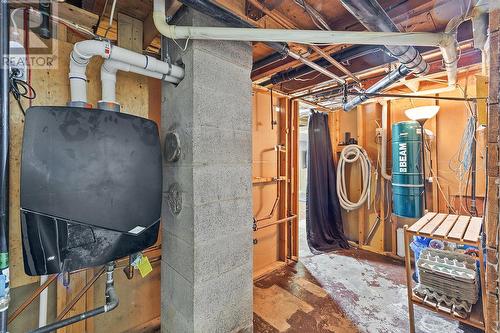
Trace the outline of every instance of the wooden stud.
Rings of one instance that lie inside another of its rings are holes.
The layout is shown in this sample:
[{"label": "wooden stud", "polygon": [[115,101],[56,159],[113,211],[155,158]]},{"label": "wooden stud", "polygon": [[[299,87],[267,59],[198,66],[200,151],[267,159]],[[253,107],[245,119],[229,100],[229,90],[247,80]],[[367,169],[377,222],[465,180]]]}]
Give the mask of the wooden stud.
[{"label": "wooden stud", "polygon": [[[361,105],[356,108],[357,116],[357,129],[358,145],[365,147],[365,123],[363,106]],[[358,242],[360,246],[364,245],[365,238],[366,220],[366,205],[364,205],[358,209]],[[361,191],[361,185],[360,188]]]},{"label": "wooden stud", "polygon": [[406,279],[407,289],[408,305],[410,333],[415,333],[414,305],[413,304],[412,278],[411,257],[411,250],[409,246],[410,242],[410,234],[408,231],[408,227],[406,224],[404,227],[404,241],[405,257]]}]

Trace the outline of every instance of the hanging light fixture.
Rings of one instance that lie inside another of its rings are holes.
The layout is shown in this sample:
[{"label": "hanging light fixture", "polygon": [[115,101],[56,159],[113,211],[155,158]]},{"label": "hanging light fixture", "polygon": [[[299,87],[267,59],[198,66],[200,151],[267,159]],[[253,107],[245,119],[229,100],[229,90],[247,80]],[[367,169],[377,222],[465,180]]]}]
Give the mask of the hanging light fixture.
[{"label": "hanging light fixture", "polygon": [[427,120],[433,117],[439,112],[440,106],[436,105],[431,106],[424,106],[412,108],[405,111],[405,115],[410,119],[416,121],[420,124],[421,130],[421,154],[422,168],[423,188],[423,192],[424,212],[427,208],[426,195],[426,189],[425,185],[426,180],[425,163],[425,149],[424,136],[425,134],[423,126]]}]

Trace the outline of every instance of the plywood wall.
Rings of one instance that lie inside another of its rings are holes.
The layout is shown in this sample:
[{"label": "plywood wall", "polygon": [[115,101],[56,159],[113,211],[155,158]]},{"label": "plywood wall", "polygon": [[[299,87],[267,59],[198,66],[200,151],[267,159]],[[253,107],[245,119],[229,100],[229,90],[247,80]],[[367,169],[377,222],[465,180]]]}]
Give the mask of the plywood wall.
[{"label": "plywood wall", "polygon": [[[121,269],[116,270],[116,288],[121,299],[119,308],[113,312],[59,331],[67,333],[72,332],[120,332],[130,329],[159,316],[160,312],[160,266],[155,264],[153,273],[143,280],[137,273],[133,280],[127,280]],[[10,251],[11,287],[15,288],[37,282],[39,278],[26,276],[23,268],[20,229],[19,198],[19,167],[24,118],[17,105],[11,99],[10,178]],[[159,91],[160,82],[133,74],[119,72],[117,78],[117,100],[122,106],[122,112],[128,113],[158,121],[160,116]],[[58,67],[52,70],[32,70],[32,85],[37,93],[37,98],[33,101],[33,105],[66,105],[69,99],[68,60],[73,44],[58,40]],[[57,288],[57,307],[59,312],[93,275],[93,270],[72,275],[72,282],[67,289],[59,281]],[[96,106],[101,94],[99,74],[102,59],[94,58],[90,63],[87,71],[88,81],[88,94],[89,102]],[[70,315],[104,304],[103,278],[96,282],[95,289],[91,289],[75,306]],[[37,311],[32,311],[31,315],[38,317]],[[55,298],[56,294],[52,292],[48,297]],[[28,108],[28,102],[23,102],[24,106]],[[150,96],[150,86],[154,92]],[[19,304],[19,299],[13,302]]]},{"label": "plywood wall", "polygon": [[[277,176],[277,154],[274,147],[279,143],[279,128],[277,125],[271,126],[271,98],[270,93],[258,90],[254,90],[252,95],[253,101],[253,117],[252,121],[253,131],[253,176],[254,180],[261,178],[271,178]],[[257,243],[254,246],[254,272],[265,270],[279,261],[279,226],[272,226],[253,233]],[[271,211],[277,195],[277,186],[276,182],[264,182],[262,183],[254,182],[253,189],[253,197],[254,217],[259,218],[267,216]],[[279,215],[279,209],[278,208],[270,220],[262,221],[262,223],[270,223],[277,220]],[[277,97],[273,97],[273,105],[278,105],[278,101]],[[278,120],[279,114],[275,113],[273,119]]]}]

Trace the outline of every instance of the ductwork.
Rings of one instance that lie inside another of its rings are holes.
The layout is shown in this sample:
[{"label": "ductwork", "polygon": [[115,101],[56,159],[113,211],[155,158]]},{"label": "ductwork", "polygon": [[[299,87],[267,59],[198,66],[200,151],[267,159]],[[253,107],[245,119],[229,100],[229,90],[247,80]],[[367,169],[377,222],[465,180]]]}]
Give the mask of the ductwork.
[{"label": "ductwork", "polygon": [[[412,72],[406,67],[402,65],[399,68],[393,71],[376,83],[366,90],[366,93],[376,93],[387,88],[396,82],[400,80],[410,74]],[[343,106],[344,111],[349,112],[358,105],[369,99],[367,95],[359,96],[354,98]]]},{"label": "ductwork", "polygon": [[[399,30],[388,15],[376,0],[341,0],[342,5],[369,30],[373,32],[377,31],[384,32],[399,32]],[[398,59],[400,63],[404,65],[413,73],[417,75],[424,75],[429,71],[429,66],[418,51],[413,46],[388,45],[384,43],[386,47],[393,56]]]},{"label": "ductwork", "polygon": [[131,66],[128,70],[137,72],[142,70],[142,74],[152,72],[159,73],[165,81],[176,82],[184,77],[184,68],[174,65],[168,62],[164,62],[150,56],[144,55],[119,47],[113,45],[108,41],[88,40],[76,43],[70,56],[70,71],[69,75],[71,94],[71,105],[83,105],[87,104],[87,94],[86,90],[87,86],[86,68],[90,60],[94,56],[99,56],[106,59],[114,60]]}]

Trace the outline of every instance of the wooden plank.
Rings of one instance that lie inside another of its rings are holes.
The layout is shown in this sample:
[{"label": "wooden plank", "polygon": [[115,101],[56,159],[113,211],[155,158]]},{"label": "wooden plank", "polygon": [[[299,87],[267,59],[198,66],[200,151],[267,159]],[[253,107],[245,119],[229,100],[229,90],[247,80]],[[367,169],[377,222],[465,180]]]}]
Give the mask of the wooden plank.
[{"label": "wooden plank", "polygon": [[452,229],[447,236],[449,238],[460,240],[461,240],[466,230],[470,220],[470,216],[460,216],[456,222]]},{"label": "wooden plank", "polygon": [[430,221],[422,228],[419,230],[419,234],[427,235],[431,235],[441,224],[446,218],[448,214],[439,213]]},{"label": "wooden plank", "polygon": [[118,31],[117,40],[118,46],[140,53],[142,52],[143,46],[143,26],[142,21],[139,20],[121,13],[118,13]]},{"label": "wooden plank", "polygon": [[433,236],[441,237],[445,237],[447,235],[454,225],[459,216],[457,215],[451,214],[447,216],[447,217],[441,224],[437,230],[433,233]]},{"label": "wooden plank", "polygon": [[483,219],[479,217],[472,217],[470,221],[469,225],[466,231],[463,239],[466,241],[475,242],[477,242],[480,234],[483,222]]},{"label": "wooden plank", "polygon": [[428,212],[430,213],[427,213],[420,219],[416,222],[410,227],[408,229],[409,232],[417,232],[430,221],[434,218],[437,213],[432,212]]},{"label": "wooden plank", "polygon": [[61,18],[88,28],[91,28],[98,23],[99,16],[88,11],[77,7],[72,5],[68,3],[58,3],[57,6],[53,6],[53,8],[56,8],[56,12],[52,14],[59,16]]}]

